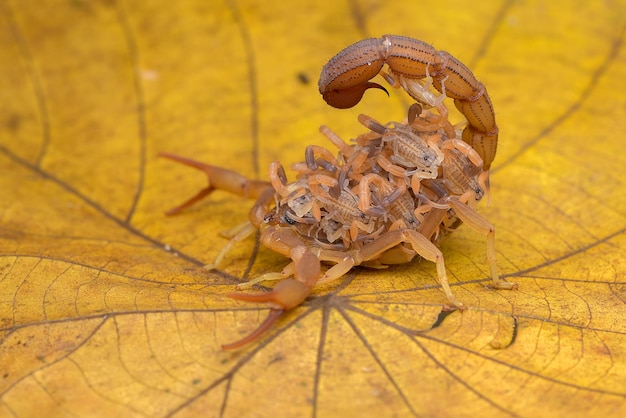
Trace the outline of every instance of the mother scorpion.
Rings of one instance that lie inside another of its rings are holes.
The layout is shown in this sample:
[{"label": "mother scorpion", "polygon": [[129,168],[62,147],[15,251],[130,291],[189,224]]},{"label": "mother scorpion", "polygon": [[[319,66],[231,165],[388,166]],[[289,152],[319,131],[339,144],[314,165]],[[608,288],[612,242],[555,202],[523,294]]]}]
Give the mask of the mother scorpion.
[{"label": "mother scorpion", "polygon": [[[364,114],[358,119],[369,131],[348,144],[324,125],[319,129],[338,150],[337,156],[323,146],[307,146],[304,161],[291,166],[297,173],[296,181],[288,182],[281,164],[274,161],[269,168],[270,182],[249,179],[233,171],[169,154],[160,155],[206,172],[209,185],[186,202],[167,213],[176,214],[218,189],[256,200],[249,213],[249,221],[228,232],[230,240],[209,268],[217,268],[232,245],[260,230],[260,240],[263,245],[292,259],[282,272],[265,274],[243,285],[280,279],[272,291],[261,293],[231,293],[230,297],[241,301],[269,303],[270,314],[257,329],[239,341],[224,345],[222,349],[236,349],[256,339],[272,326],[283,313],[303,303],[316,285],[342,277],[355,266],[381,267],[408,262],[418,255],[436,264],[438,279],[451,309],[464,309],[463,304],[456,299],[449,286],[442,253],[435,244],[444,236],[464,223],[487,237],[487,255],[493,287],[499,289],[515,289],[516,285],[500,277],[496,263],[495,228],[472,208],[488,191],[488,171],[495,155],[498,135],[493,106],[485,89],[468,68],[447,52],[436,50],[425,42],[402,36],[386,35],[381,38],[364,39],[342,50],[323,67],[319,81],[319,90],[327,104],[340,109],[354,107],[368,88],[387,89],[369,80],[380,73],[394,88],[401,88],[418,102],[409,107],[407,121],[383,125]],[[449,96],[469,123],[459,135],[447,119],[448,112],[442,101]],[[322,262],[332,266],[322,273]],[[425,110],[434,107],[438,114]],[[390,73],[382,71],[386,63]],[[439,94],[431,92],[431,84]]]}]

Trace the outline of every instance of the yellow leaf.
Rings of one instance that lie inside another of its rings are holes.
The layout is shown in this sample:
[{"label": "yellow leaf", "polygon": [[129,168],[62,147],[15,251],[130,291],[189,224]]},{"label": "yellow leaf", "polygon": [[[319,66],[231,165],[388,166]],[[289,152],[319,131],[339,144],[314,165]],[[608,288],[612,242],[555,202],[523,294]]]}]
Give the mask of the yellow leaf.
[{"label": "yellow leaf", "polygon": [[[626,181],[625,2],[428,2],[338,2],[166,1],[0,0],[0,416],[340,416],[626,416]],[[496,225],[499,266],[506,277],[520,285],[517,291],[490,291],[484,238],[463,227],[442,245],[454,294],[470,308],[464,312],[442,313],[445,298],[436,285],[435,266],[418,261],[384,270],[356,269],[339,281],[318,287],[306,303],[288,314],[258,342],[236,351],[222,352],[219,345],[236,340],[255,328],[267,314],[266,307],[240,304],[226,297],[241,280],[283,268],[287,260],[249,240],[236,246],[218,273],[203,270],[226,242],[218,233],[245,221],[251,202],[219,192],[180,215],[167,218],[162,214],[206,185],[202,174],[156,157],[166,151],[236,170],[252,178],[266,178],[268,163],[278,159],[286,165],[302,160],[305,145],[326,143],[317,128],[325,123],[347,140],[364,131],[355,118],[362,112],[382,121],[401,119],[409,102],[401,92],[370,92],[356,109],[341,111],[327,107],[316,90],[320,67],[340,49],[360,39],[387,33],[413,36],[448,51],[467,64],[488,89],[496,109],[501,141],[492,172],[492,205],[478,210]]]}]

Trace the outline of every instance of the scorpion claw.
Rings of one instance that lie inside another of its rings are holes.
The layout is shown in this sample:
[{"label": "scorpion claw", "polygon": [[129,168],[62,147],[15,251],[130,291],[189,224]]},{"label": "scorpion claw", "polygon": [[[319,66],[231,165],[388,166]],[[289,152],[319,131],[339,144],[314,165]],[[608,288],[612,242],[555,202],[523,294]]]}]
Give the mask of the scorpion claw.
[{"label": "scorpion claw", "polygon": [[271,327],[280,317],[284,312],[284,310],[278,309],[271,309],[269,315],[261,325],[254,331],[245,337],[235,342],[227,344],[224,344],[221,346],[223,350],[230,350],[239,348],[255,340]]},{"label": "scorpion claw", "polygon": [[371,82],[368,82],[354,86],[342,89],[338,89],[330,90],[324,93],[323,92],[323,97],[327,104],[338,109],[346,109],[355,106],[361,99],[366,90],[373,88],[382,89],[389,97],[389,92],[382,86],[376,83]]},{"label": "scorpion claw", "polygon": [[209,186],[197,192],[197,194],[178,206],[167,211],[164,213],[168,216],[176,215],[182,212],[201,200],[213,192],[214,188]]},{"label": "scorpion claw", "polygon": [[262,324],[254,331],[242,339],[233,343],[222,345],[222,349],[227,350],[239,348],[255,340],[271,327],[283,313],[301,304],[306,298],[311,290],[303,283],[294,279],[287,279],[278,283],[272,291],[258,294],[240,293],[231,293],[228,296],[234,299],[247,302],[262,302],[269,303],[271,308],[268,316]]},{"label": "scorpion claw", "polygon": [[253,294],[245,293],[231,293],[228,296],[234,299],[247,302],[269,303],[273,309],[289,310],[301,304],[310,293],[310,289],[303,283],[294,279],[287,279],[278,283],[273,290],[269,292]]}]

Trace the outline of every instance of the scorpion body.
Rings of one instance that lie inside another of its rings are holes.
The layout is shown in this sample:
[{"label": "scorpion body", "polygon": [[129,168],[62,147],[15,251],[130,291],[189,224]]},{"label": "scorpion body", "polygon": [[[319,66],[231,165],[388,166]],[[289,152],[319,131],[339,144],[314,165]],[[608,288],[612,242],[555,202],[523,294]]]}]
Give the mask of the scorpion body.
[{"label": "scorpion body", "polygon": [[[280,163],[271,163],[269,170],[270,182],[247,179],[233,171],[166,154],[161,155],[206,172],[210,186],[168,214],[178,213],[218,188],[255,200],[247,223],[237,228],[210,268],[217,267],[233,244],[260,230],[263,245],[292,260],[280,273],[268,273],[247,283],[281,279],[272,291],[263,293],[233,293],[228,296],[241,301],[269,303],[270,315],[256,330],[242,340],[222,346],[226,350],[240,347],[259,337],[285,312],[303,303],[316,285],[341,277],[355,266],[361,265],[379,268],[410,261],[416,254],[436,264],[438,280],[446,296],[448,307],[463,309],[463,304],[455,298],[448,283],[443,255],[435,243],[463,223],[487,237],[487,256],[494,288],[511,289],[517,286],[500,278],[496,262],[494,227],[472,208],[488,191],[488,170],[495,154],[498,132],[491,102],[484,87],[465,66],[448,53],[436,50],[424,42],[404,37],[387,35],[380,39],[366,39],[346,48],[330,60],[322,70],[319,83],[320,92],[328,104],[340,108],[355,106],[368,88],[385,88],[368,80],[380,73],[395,87],[401,87],[420,104],[410,106],[406,121],[381,124],[365,114],[358,119],[369,130],[348,144],[324,125],[319,129],[337,150],[337,156],[322,146],[307,146],[303,161],[291,166],[297,174],[295,181],[289,182]],[[458,134],[447,118],[448,113],[443,100],[450,96],[469,122],[462,134]],[[389,67],[390,75],[381,71],[385,62]],[[430,91],[431,83],[440,94]],[[331,265],[324,272],[321,264]]]}]

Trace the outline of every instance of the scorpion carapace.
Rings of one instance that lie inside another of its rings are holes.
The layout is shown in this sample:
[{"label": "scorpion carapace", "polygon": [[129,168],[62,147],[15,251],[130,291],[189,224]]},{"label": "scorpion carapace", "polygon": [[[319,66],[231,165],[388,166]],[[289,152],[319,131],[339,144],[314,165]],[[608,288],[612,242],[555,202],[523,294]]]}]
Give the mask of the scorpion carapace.
[{"label": "scorpion carapace", "polygon": [[[448,54],[437,51],[423,42],[409,38],[388,35],[380,39],[366,39],[343,50],[324,67],[319,84],[321,93],[329,104],[339,107],[348,107],[357,103],[366,89],[378,86],[368,81],[382,70],[384,62],[389,65],[391,75],[383,75],[387,80],[403,88],[418,102],[409,107],[405,121],[383,124],[366,115],[359,115],[359,121],[369,130],[348,143],[323,125],[320,130],[333,146],[334,152],[322,146],[307,146],[303,161],[292,165],[297,177],[289,182],[281,163],[269,164],[269,181],[250,180],[233,171],[168,154],[160,155],[203,171],[208,175],[209,185],[188,201],[168,213],[177,213],[218,189],[256,200],[249,213],[248,221],[229,232],[230,240],[208,268],[217,268],[233,244],[260,230],[260,243],[292,260],[281,272],[265,274],[239,286],[244,287],[263,281],[280,280],[271,292],[253,294],[233,293],[229,297],[243,301],[269,304],[270,312],[266,320],[253,332],[242,340],[223,346],[224,350],[238,348],[258,338],[285,312],[303,303],[316,285],[342,277],[355,266],[382,267],[411,261],[416,255],[435,263],[439,282],[447,299],[446,307],[463,309],[463,304],[456,299],[449,286],[443,255],[436,245],[439,240],[463,223],[487,237],[487,257],[493,288],[512,289],[517,285],[500,278],[496,262],[494,227],[472,208],[488,191],[488,169],[494,155],[497,132],[490,100],[484,88],[466,67]],[[462,134],[448,121],[444,98],[453,97],[457,106],[469,120]],[[440,94],[430,90],[431,81]]]}]

